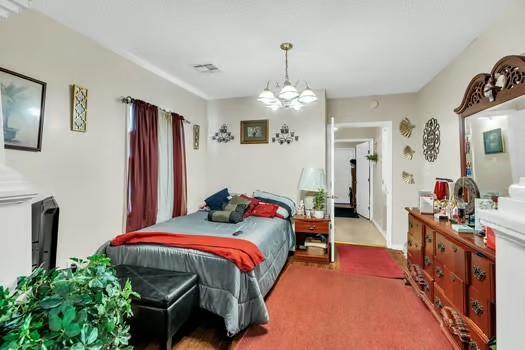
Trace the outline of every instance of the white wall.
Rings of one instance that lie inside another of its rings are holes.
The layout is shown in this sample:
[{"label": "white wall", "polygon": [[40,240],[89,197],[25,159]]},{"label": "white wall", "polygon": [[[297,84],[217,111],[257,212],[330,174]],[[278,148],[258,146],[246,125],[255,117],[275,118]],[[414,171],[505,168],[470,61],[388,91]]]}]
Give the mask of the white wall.
[{"label": "white wall", "polygon": [[[406,242],[407,226],[407,215],[404,209],[407,206],[413,206],[417,205],[416,191],[421,187],[418,183],[421,165],[420,154],[421,138],[417,129],[410,139],[403,138],[397,131],[399,122],[407,116],[413,120],[416,118],[416,94],[400,94],[383,96],[331,99],[327,100],[327,117],[335,117],[336,123],[356,122],[392,121],[393,125],[392,153],[393,181],[392,195],[393,199],[393,222],[392,245],[400,250]],[[418,151],[412,161],[405,160],[402,156],[402,151],[406,144],[409,144]],[[402,181],[401,174],[403,170],[416,174],[416,185],[408,185]],[[376,100],[380,103],[377,108],[369,108],[372,100]]]},{"label": "white wall", "polygon": [[423,162],[424,188],[432,190],[435,177],[444,177],[456,179],[460,176],[460,164],[458,118],[453,110],[460,104],[467,86],[471,79],[477,74],[483,72],[490,72],[494,64],[504,56],[514,54],[523,54],[525,50],[525,22],[522,17],[525,12],[525,0],[515,0],[509,11],[502,15],[488,31],[481,35],[450,64],[442,71],[418,93],[418,115],[420,119],[419,126],[432,117],[436,117],[441,125],[441,144],[439,157],[435,163]]},{"label": "white wall", "polygon": [[[54,195],[60,206],[61,212],[58,248],[58,262],[63,265],[70,256],[86,256],[92,254],[100,244],[121,232],[124,181],[125,106],[118,101],[119,97],[127,95],[143,99],[178,112],[192,121],[201,125],[201,149],[195,152],[192,147],[191,126],[186,127],[188,174],[188,204],[190,209],[195,209],[205,195],[206,171],[206,101],[139,67],[75,32],[34,11],[24,11],[23,13],[0,22],[0,66],[47,82],[47,93],[42,146],[42,152],[30,152],[6,150],[6,163],[19,171],[42,193]],[[86,134],[70,131],[70,84],[79,84],[89,89],[88,118],[88,129]]]},{"label": "white wall", "polygon": [[[305,108],[300,112],[286,110],[272,111],[265,107],[253,97],[215,100],[208,103],[208,170],[207,193],[211,194],[222,188],[226,187],[235,192],[250,193],[258,189],[285,195],[293,199],[299,199],[298,184],[302,168],[307,167],[325,168],[325,99],[324,91],[316,91],[319,98],[317,102]],[[269,119],[270,139],[269,144],[240,144],[240,120]],[[276,133],[284,122],[299,136],[299,141],[281,145],[271,142],[271,135]],[[225,122],[236,139],[225,144],[211,140],[211,136]]]}]

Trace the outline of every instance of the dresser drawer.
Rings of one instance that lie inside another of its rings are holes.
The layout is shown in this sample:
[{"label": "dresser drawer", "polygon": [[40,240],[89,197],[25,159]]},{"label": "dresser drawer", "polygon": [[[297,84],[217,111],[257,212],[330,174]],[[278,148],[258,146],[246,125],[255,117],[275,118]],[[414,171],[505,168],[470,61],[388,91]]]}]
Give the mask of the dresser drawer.
[{"label": "dresser drawer", "polygon": [[490,350],[489,343],[489,339],[477,326],[472,320],[466,318],[466,323],[469,329],[470,339],[466,348],[468,350]]},{"label": "dresser drawer", "polygon": [[295,223],[295,232],[306,233],[318,233],[327,234],[329,231],[329,222],[327,221],[312,221],[300,220],[296,220]]},{"label": "dresser drawer", "polygon": [[484,257],[479,255],[476,253],[472,253],[471,258],[471,262],[470,277],[471,285],[481,294],[481,298],[490,300],[495,303],[495,286],[494,269],[494,265],[491,261]]},{"label": "dresser drawer", "polygon": [[407,246],[407,257],[410,262],[414,264],[416,264],[420,266],[423,266],[423,248],[421,240],[409,233],[408,235]]},{"label": "dresser drawer", "polygon": [[435,267],[435,281],[443,291],[454,307],[459,311],[464,314],[466,313],[466,308],[465,304],[466,298],[466,286],[462,279],[460,278],[445,266],[440,264],[440,262],[436,262]]},{"label": "dresser drawer", "polygon": [[410,232],[414,235],[422,235],[423,233],[423,224],[413,216],[411,215],[409,215],[409,232]]},{"label": "dresser drawer", "polygon": [[489,299],[484,299],[482,293],[478,290],[472,286],[469,288],[468,309],[468,315],[471,320],[490,338],[495,334],[493,322],[493,309],[492,311],[493,305]]},{"label": "dresser drawer", "polygon": [[425,250],[425,254],[423,260],[423,267],[426,273],[433,278],[434,278],[434,258],[431,254],[430,257]]},{"label": "dresser drawer", "polygon": [[434,282],[433,278],[424,271],[423,272],[423,278],[424,282],[421,287],[422,287],[422,290],[431,303],[434,299]]},{"label": "dresser drawer", "polygon": [[452,242],[448,240],[440,234],[436,232],[436,238],[435,243],[436,251],[435,256],[437,261],[444,265],[448,270],[452,272],[458,277],[462,280],[468,283],[469,274],[467,274],[467,262],[468,254],[464,249]]},{"label": "dresser drawer", "polygon": [[431,257],[435,255],[435,231],[429,228],[430,227],[425,227],[424,240],[424,245],[425,255]]}]

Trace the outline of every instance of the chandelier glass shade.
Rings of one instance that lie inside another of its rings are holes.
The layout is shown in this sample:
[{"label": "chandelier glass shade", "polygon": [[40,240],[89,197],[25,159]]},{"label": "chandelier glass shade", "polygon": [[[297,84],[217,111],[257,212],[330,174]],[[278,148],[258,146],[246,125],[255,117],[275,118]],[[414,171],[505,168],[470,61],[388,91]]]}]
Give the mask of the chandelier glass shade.
[{"label": "chandelier glass shade", "polygon": [[292,49],[293,45],[290,43],[283,43],[279,46],[285,53],[285,77],[284,81],[281,85],[276,82],[275,86],[278,93],[274,93],[270,87],[270,81],[267,82],[266,88],[262,91],[258,97],[258,101],[262,103],[269,108],[273,110],[277,110],[283,108],[293,109],[298,111],[302,109],[303,106],[314,102],[318,99],[315,93],[310,88],[306,82],[305,87],[300,93],[297,89],[297,82],[295,85],[290,82],[288,72],[288,51]]}]

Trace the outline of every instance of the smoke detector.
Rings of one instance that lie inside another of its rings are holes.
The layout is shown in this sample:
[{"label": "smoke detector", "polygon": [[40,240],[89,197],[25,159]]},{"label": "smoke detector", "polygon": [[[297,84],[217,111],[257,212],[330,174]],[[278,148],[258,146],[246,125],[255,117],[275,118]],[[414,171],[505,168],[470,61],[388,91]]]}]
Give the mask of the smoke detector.
[{"label": "smoke detector", "polygon": [[220,72],[219,68],[213,64],[209,63],[205,64],[196,64],[191,66],[197,71],[201,73],[215,73]]}]

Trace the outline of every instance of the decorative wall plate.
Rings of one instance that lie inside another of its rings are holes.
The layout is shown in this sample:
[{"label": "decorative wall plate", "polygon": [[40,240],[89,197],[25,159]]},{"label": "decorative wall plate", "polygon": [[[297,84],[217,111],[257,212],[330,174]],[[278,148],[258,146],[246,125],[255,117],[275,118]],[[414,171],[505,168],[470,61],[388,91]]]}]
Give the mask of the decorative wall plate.
[{"label": "decorative wall plate", "polygon": [[414,151],[408,144],[404,149],[403,151],[403,155],[405,159],[412,160],[415,153],[415,149]]},{"label": "decorative wall plate", "polygon": [[475,199],[480,197],[480,192],[478,186],[472,178],[466,176],[458,179],[454,186],[454,196],[459,203],[465,203],[465,214],[469,215],[473,214],[475,210]]},{"label": "decorative wall plate", "polygon": [[425,159],[429,162],[433,162],[436,160],[439,153],[440,143],[440,126],[436,118],[432,118],[426,122],[424,130],[423,139],[423,152]]},{"label": "decorative wall plate", "polygon": [[401,121],[399,126],[401,135],[407,138],[410,138],[412,131],[415,127],[415,125],[411,124],[411,123],[408,117],[407,117]]},{"label": "decorative wall plate", "polygon": [[410,184],[415,184],[414,175],[405,171],[403,171],[402,174],[402,178],[405,183]]}]

